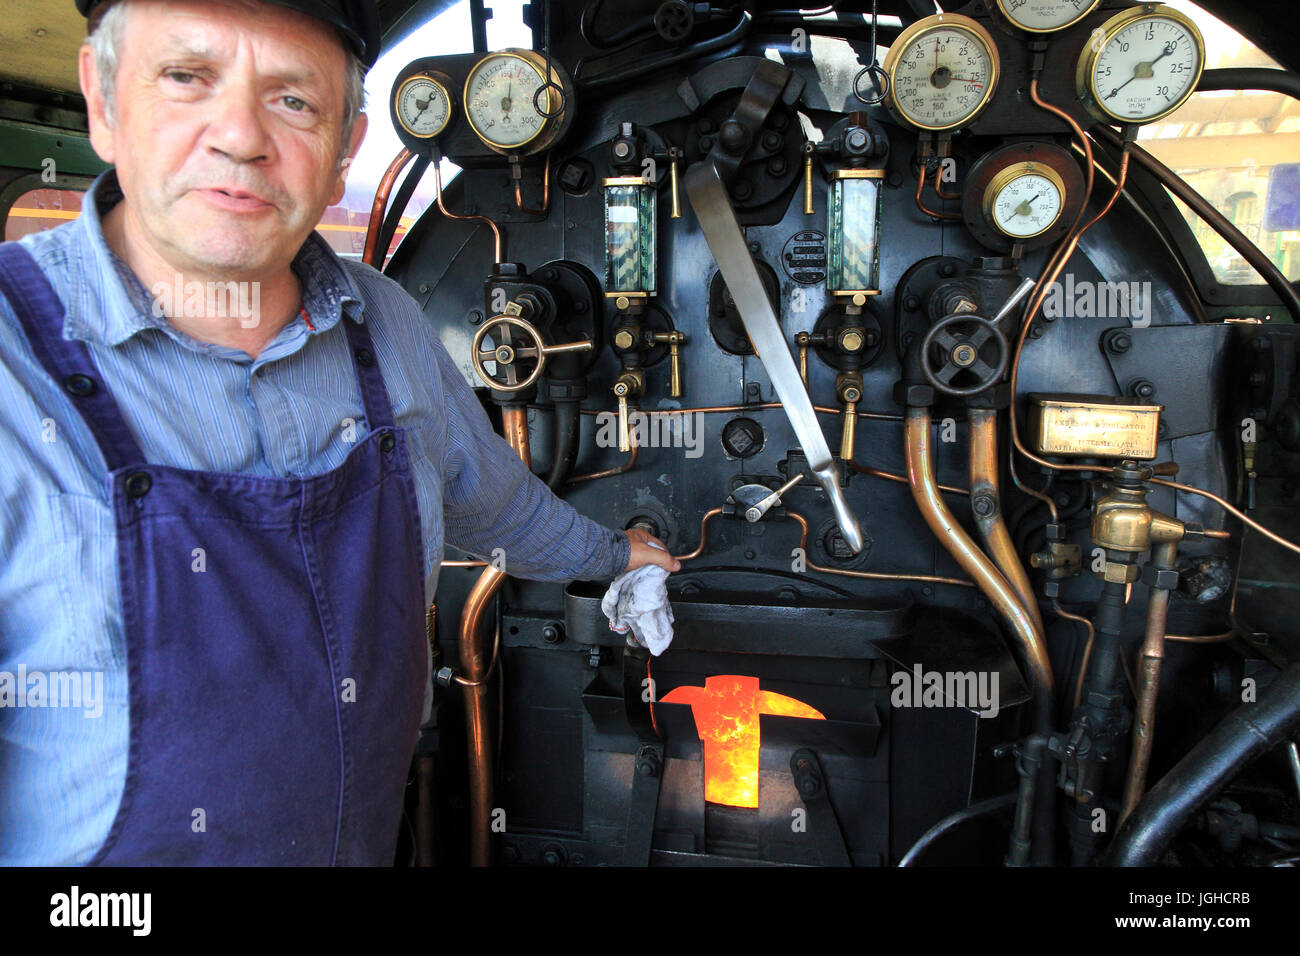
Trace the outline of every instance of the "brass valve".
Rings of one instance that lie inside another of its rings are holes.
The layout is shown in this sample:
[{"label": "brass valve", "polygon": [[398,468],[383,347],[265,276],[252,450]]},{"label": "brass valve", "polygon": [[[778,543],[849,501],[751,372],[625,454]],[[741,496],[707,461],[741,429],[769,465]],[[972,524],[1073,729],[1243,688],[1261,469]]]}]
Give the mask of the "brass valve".
[{"label": "brass valve", "polygon": [[651,337],[654,342],[670,344],[670,396],[675,398],[681,396],[681,388],[679,358],[679,346],[686,344],[686,337],[684,333],[678,331],[654,333]]},{"label": "brass valve", "polygon": [[617,399],[619,424],[618,429],[620,451],[627,452],[631,450],[631,444],[629,430],[629,400],[641,394],[644,386],[644,372],[640,369],[628,369],[619,375],[613,388],[613,392]]},{"label": "brass valve", "polygon": [[837,378],[837,393],[840,400],[844,405],[843,421],[840,450],[840,458],[847,462],[853,460],[857,406],[862,397],[863,387],[860,374],[855,373],[841,373]]},{"label": "brass valve", "polygon": [[842,328],[838,334],[838,347],[844,354],[851,354],[859,352],[865,347],[867,339],[864,329],[857,327]]},{"label": "brass valve", "polygon": [[[478,377],[492,389],[505,392],[519,392],[533,385],[543,374],[547,358],[552,354],[591,350],[592,342],[585,341],[556,345],[546,345],[536,327],[520,316],[522,309],[517,303],[511,302],[506,305],[506,314],[493,317],[483,324],[476,333],[471,343],[471,363]],[[517,362],[521,359],[534,359],[537,365],[521,379]],[[500,342],[487,349],[482,346],[489,333],[499,330]],[[524,344],[516,344],[512,338],[511,329],[517,330],[524,340]],[[485,361],[494,361],[497,367],[497,374],[488,374]]]},{"label": "brass valve", "polygon": [[812,341],[811,335],[805,331],[801,331],[795,335],[795,341],[798,348],[799,360],[799,373],[806,390],[809,388],[808,367],[808,348]]},{"label": "brass valve", "polygon": [[1178,467],[1173,463],[1165,463],[1153,467],[1126,460],[1116,465],[1107,492],[1095,505],[1092,518],[1091,531],[1094,543],[1105,549],[1135,556],[1130,564],[1107,559],[1103,576],[1107,580],[1131,584],[1138,576],[1136,557],[1149,549],[1154,544],[1177,542],[1201,537],[1204,529],[1198,524],[1184,522],[1152,509],[1146,499],[1150,489],[1146,483],[1154,474],[1175,475]]}]

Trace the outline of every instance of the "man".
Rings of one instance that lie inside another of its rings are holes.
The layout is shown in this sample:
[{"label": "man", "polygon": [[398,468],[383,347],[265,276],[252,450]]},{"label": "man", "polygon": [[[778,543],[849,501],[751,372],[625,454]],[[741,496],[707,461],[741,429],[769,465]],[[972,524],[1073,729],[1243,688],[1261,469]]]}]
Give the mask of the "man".
[{"label": "man", "polygon": [[[393,856],[404,782],[429,684],[422,616],[435,588],[444,540],[481,555],[504,547],[509,573],[534,580],[603,579],[651,562],[675,571],[680,565],[647,534],[606,530],[551,495],[498,436],[420,310],[396,285],[368,267],[340,261],[312,231],[325,206],[342,198],[345,172],[365,133],[358,82],[377,54],[378,30],[369,0],[76,0],[93,19],[78,61],[94,150],[115,168],[95,181],[77,222],[0,247],[0,625],[0,863],[388,864]],[[168,294],[197,287],[242,290],[239,298]]]}]

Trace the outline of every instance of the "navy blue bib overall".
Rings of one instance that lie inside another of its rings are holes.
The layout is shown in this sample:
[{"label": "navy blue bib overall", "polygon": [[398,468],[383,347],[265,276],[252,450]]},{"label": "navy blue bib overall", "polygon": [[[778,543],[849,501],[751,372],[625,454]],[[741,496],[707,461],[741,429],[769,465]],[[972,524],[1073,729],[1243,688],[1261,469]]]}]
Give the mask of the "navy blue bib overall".
[{"label": "navy blue bib overall", "polygon": [[[114,513],[129,685],[129,753],[124,795],[110,831],[93,864],[390,865],[393,860],[406,778],[421,718],[427,672],[423,627],[423,554],[418,509],[404,432],[397,426],[366,326],[342,316],[370,432],[333,472],[301,479],[187,470],[147,463],[83,342],[63,339],[64,308],[29,254],[16,243],[0,244],[0,288],[18,316],[34,354],[71,397],[108,463],[107,494]],[[204,549],[206,571],[192,570],[195,548]]]}]

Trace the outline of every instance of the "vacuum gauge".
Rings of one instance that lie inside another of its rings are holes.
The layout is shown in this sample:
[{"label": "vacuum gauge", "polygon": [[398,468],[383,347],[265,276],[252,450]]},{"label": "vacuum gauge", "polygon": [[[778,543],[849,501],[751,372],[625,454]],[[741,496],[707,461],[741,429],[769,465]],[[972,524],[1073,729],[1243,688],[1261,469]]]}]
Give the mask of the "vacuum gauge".
[{"label": "vacuum gauge", "polygon": [[1194,93],[1205,62],[1204,40],[1193,21],[1181,12],[1162,4],[1146,3],[1123,11],[1106,21],[1081,53],[1076,72],[1077,93],[1091,112],[1104,122],[1131,125],[1150,123],[1171,114]]}]

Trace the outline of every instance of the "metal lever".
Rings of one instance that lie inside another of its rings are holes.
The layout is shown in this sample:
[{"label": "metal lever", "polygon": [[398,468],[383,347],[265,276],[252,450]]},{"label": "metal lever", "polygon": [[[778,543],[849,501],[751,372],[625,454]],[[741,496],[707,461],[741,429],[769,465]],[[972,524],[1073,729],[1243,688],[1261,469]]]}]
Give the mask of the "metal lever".
[{"label": "metal lever", "polygon": [[782,496],[803,479],[803,474],[798,474],[779,488],[758,502],[748,508],[745,513],[746,520],[752,523],[758,521],[774,506],[781,503]]},{"label": "metal lever", "polygon": [[640,393],[641,383],[641,377],[634,371],[627,371],[620,375],[613,389],[618,402],[618,425],[619,451],[626,452],[631,450],[629,430],[629,398]]},{"label": "metal lever", "polygon": [[711,161],[701,161],[686,171],[687,195],[755,351],[770,376],[771,382],[806,456],[811,472],[816,475],[831,503],[844,540],[854,554],[863,550],[863,535],[857,519],[850,510],[839,483],[839,475],[811,401],[798,372],[717,169]]},{"label": "metal lever", "polygon": [[670,147],[668,153],[670,168],[671,219],[681,219],[679,192],[679,181],[678,164],[681,150],[676,147]]},{"label": "metal lever", "polygon": [[677,331],[652,334],[652,341],[669,344],[670,350],[670,396],[675,398],[681,396],[681,389],[679,359],[679,346],[686,343],[686,334]]},{"label": "metal lever", "polygon": [[843,461],[848,462],[852,461],[854,456],[855,429],[857,414],[857,404],[861,396],[860,390],[856,386],[850,385],[843,390],[844,406],[840,456]]},{"label": "metal lever", "polygon": [[1022,282],[993,317],[991,322],[996,325],[1012,311],[1036,285],[1037,280],[1026,278]]}]

